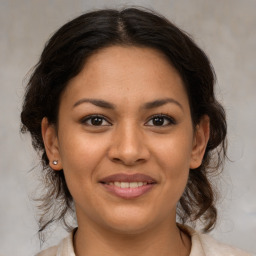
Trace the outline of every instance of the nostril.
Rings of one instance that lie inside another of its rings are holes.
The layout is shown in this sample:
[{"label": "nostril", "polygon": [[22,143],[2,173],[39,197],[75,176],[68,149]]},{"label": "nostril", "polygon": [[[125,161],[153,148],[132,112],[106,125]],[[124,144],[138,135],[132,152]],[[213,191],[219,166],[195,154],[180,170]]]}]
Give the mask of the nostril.
[{"label": "nostril", "polygon": [[115,163],[130,166],[138,164],[143,163],[149,159],[150,154],[147,148],[146,147],[140,148],[132,148],[128,146],[123,145],[122,147],[117,145],[113,144],[109,149],[107,153],[107,158],[108,156],[109,160]]},{"label": "nostril", "polygon": [[113,158],[112,160],[115,162],[123,162],[118,158]]},{"label": "nostril", "polygon": [[112,160],[113,162],[127,166],[131,166],[139,164],[145,162],[146,160],[142,158],[134,160],[130,159],[123,159],[123,160],[119,158],[112,158]]}]

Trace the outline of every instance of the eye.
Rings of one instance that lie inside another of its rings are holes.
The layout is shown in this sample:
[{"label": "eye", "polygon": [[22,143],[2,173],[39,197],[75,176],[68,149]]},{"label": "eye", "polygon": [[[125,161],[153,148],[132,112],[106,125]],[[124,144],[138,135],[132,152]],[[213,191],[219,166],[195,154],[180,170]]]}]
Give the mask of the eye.
[{"label": "eye", "polygon": [[148,126],[167,126],[171,125],[176,124],[176,121],[171,117],[167,115],[160,114],[152,116],[148,121],[147,121],[145,125]]},{"label": "eye", "polygon": [[101,115],[91,115],[89,116],[88,116],[82,119],[81,123],[89,126],[109,126],[112,124],[108,121],[107,121],[105,117]]}]

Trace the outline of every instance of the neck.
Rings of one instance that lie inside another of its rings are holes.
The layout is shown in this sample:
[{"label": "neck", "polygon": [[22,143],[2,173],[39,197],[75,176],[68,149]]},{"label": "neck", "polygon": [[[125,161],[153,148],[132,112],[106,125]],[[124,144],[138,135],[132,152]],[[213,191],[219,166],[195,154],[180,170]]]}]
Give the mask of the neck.
[{"label": "neck", "polygon": [[80,225],[75,235],[74,241],[75,255],[80,256],[84,255],[91,256],[101,255],[104,256],[132,256],[136,255],[145,256],[143,255],[151,256],[155,255],[162,256],[172,255],[183,256],[188,256],[190,252],[190,238],[177,227],[175,221],[172,226],[170,223],[162,223],[154,228],[142,231],[135,234],[125,234],[115,231],[106,229],[92,225]]}]

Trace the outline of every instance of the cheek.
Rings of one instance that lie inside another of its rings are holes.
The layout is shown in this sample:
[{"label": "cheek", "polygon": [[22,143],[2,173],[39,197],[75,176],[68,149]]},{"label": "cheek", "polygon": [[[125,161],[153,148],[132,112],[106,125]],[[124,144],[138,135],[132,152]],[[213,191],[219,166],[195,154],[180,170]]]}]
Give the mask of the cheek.
[{"label": "cheek", "polygon": [[91,191],[96,181],[97,170],[100,163],[104,154],[100,143],[89,139],[85,139],[77,134],[73,133],[73,136],[66,135],[62,140],[61,147],[61,156],[63,168],[64,173],[66,182],[69,190],[76,203],[78,203],[84,200],[94,200],[89,198],[94,198],[94,194],[90,193],[86,193],[86,191]]},{"label": "cheek", "polygon": [[158,165],[160,166],[163,171],[163,181],[165,184],[164,188],[166,193],[171,196],[179,198],[182,194],[185,188],[187,181],[189,173],[189,169],[191,157],[192,147],[192,136],[189,132],[187,133],[181,132],[176,134],[168,139],[163,140],[159,145],[156,152],[158,161]]},{"label": "cheek", "polygon": [[72,129],[72,132],[69,132],[68,129],[64,133],[60,134],[60,154],[64,172],[68,184],[69,183],[79,183],[87,185],[95,178],[94,176],[98,166],[104,156],[105,149],[101,139],[96,136],[89,136],[79,129]]},{"label": "cheek", "polygon": [[191,161],[192,145],[192,136],[187,136],[186,133],[178,133],[168,138],[164,139],[159,143],[158,141],[158,146],[155,151],[158,156],[160,163],[163,167],[164,171],[170,169],[174,175],[179,174],[182,169],[184,170],[189,169],[190,159]]}]

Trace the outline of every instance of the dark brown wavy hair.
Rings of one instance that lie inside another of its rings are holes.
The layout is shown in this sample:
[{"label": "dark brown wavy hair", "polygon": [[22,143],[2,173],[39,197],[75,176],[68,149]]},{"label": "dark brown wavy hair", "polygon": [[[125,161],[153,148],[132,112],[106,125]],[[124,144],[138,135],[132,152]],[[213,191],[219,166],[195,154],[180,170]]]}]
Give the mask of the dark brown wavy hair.
[{"label": "dark brown wavy hair", "polygon": [[179,220],[183,223],[201,221],[205,232],[211,230],[216,223],[217,213],[215,206],[215,192],[211,183],[211,176],[218,173],[226,153],[226,121],[224,109],[217,101],[214,94],[215,74],[210,62],[206,55],[194,42],[191,37],[165,18],[149,10],[134,8],[129,8],[121,10],[105,9],[84,14],[74,19],[63,26],[52,36],[46,45],[37,64],[34,69],[27,86],[21,116],[21,132],[30,132],[33,146],[41,154],[44,194],[41,195],[39,207],[41,211],[39,222],[39,233],[55,221],[62,221],[67,228],[72,228],[67,220],[68,213],[74,213],[73,200],[66,183],[63,171],[57,172],[52,170],[49,166],[49,161],[46,154],[41,133],[41,120],[46,116],[51,124],[57,123],[60,98],[62,93],[70,80],[80,72],[89,56],[101,49],[109,46],[118,45],[148,47],[156,49],[163,53],[178,72],[183,80],[189,100],[193,125],[197,125],[203,115],[208,115],[210,119],[210,137],[201,166],[190,171],[188,182],[184,192],[178,204],[177,213]]}]

